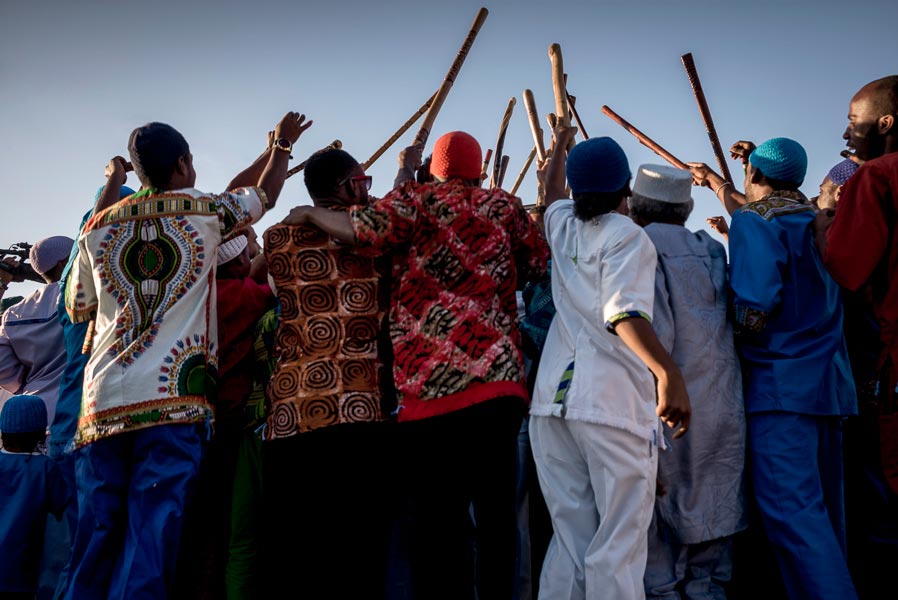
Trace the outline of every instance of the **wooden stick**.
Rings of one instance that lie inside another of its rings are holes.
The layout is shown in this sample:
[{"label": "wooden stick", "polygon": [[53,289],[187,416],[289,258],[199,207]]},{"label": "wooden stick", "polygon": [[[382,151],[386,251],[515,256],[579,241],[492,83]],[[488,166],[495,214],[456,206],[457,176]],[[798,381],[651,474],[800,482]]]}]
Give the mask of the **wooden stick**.
[{"label": "wooden stick", "polygon": [[493,154],[493,149],[488,149],[485,154],[484,160],[483,160],[481,172],[481,183],[486,179],[490,161]]},{"label": "wooden stick", "polygon": [[543,132],[539,124],[539,119],[532,91],[526,88],[523,92],[523,98],[536,150],[536,154],[540,161],[544,161],[547,155],[543,137]]},{"label": "wooden stick", "polygon": [[516,101],[516,97],[511,97],[508,102],[501,122],[494,155],[494,163],[490,183],[490,187],[501,187],[500,179],[501,171],[501,164],[504,156],[503,153],[505,139],[508,127]]},{"label": "wooden stick", "polygon": [[584,140],[589,139],[589,137],[587,133],[579,115],[575,107],[575,98],[568,93],[567,95],[568,99],[568,104],[571,112],[576,122],[579,129],[580,133]]},{"label": "wooden stick", "polygon": [[567,93],[564,83],[564,60],[561,55],[561,47],[557,44],[552,44],[549,48],[549,58],[552,62],[552,89],[555,93],[555,113],[561,121],[561,125],[567,126],[571,124],[568,114],[567,101]]},{"label": "wooden stick", "polygon": [[498,179],[495,187],[500,188],[502,187],[507,170],[508,166],[510,160],[508,155],[503,155]]},{"label": "wooden stick", "polygon": [[681,56],[681,60],[685,70],[697,102],[700,113],[705,126],[707,134],[710,140],[714,154],[722,175],[726,181],[732,183],[732,178],[726,162],[726,158],[721,147],[719,140],[694,62],[691,52]]},{"label": "wooden stick", "polygon": [[620,116],[607,106],[603,106],[601,110],[604,114],[620,125],[635,137],[642,144],[666,160],[672,165],[680,169],[689,170],[688,166],[627,121]]},{"label": "wooden stick", "polygon": [[361,165],[363,170],[366,170],[400,138],[431,106],[436,96],[435,92],[396,132]]},{"label": "wooden stick", "polygon": [[[286,174],[286,178],[290,178],[300,172],[304,169],[309,159],[307,159],[295,167],[291,168]],[[323,149],[342,149],[342,142],[339,140],[335,140]]]},{"label": "wooden stick", "polygon": [[526,160],[509,193],[515,195],[531,165],[537,153],[537,147],[534,145],[529,154]]},{"label": "wooden stick", "polygon": [[479,31],[487,17],[489,11],[485,8],[481,8],[478,13],[457,55],[449,69],[414,139],[414,143],[423,147],[426,143],[435,119],[445,100],[470,50]]}]

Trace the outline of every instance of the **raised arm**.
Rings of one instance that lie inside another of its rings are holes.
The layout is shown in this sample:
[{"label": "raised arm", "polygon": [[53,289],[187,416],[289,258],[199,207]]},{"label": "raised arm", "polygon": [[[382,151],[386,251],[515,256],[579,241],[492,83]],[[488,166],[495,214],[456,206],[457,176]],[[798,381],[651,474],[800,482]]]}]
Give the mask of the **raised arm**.
[{"label": "raised arm", "polygon": [[132,164],[120,156],[114,156],[109,162],[105,170],[105,174],[107,181],[94,209],[94,215],[110,207],[120,200],[121,187],[125,184],[127,177],[127,172],[133,171]]},{"label": "raised arm", "polygon": [[231,181],[226,189],[229,191],[239,188],[257,185],[269,160],[272,147],[276,138],[274,131],[269,131],[267,135],[267,144],[265,149],[254,161],[251,165],[236,175]]},{"label": "raised arm", "polygon": [[292,148],[303,132],[312,125],[312,121],[305,122],[305,115],[294,112],[288,112],[274,128],[274,142],[268,153],[268,161],[259,179],[257,184],[264,192],[267,198],[267,209],[272,209],[275,205],[286,178],[288,162]]},{"label": "raised arm", "polygon": [[568,194],[566,188],[566,173],[565,169],[566,159],[566,149],[578,130],[574,127],[564,126],[556,126],[553,131],[554,140],[553,145],[554,151],[549,161],[546,174],[546,209],[558,199],[568,199]]},{"label": "raised arm", "polygon": [[738,209],[746,203],[746,199],[743,193],[737,191],[732,184],[728,182],[721,176],[712,170],[707,164],[698,162],[689,162],[688,165],[692,173],[694,185],[709,187],[716,195],[729,215],[733,215]]}]

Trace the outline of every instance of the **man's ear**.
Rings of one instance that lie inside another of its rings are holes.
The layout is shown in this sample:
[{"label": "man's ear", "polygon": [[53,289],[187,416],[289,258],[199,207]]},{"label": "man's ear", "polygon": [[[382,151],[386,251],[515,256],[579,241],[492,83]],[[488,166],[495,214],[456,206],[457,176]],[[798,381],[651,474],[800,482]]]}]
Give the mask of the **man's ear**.
[{"label": "man's ear", "polygon": [[188,162],[188,158],[185,154],[185,156],[180,156],[175,167],[175,171],[178,176],[184,177],[188,176],[190,171],[190,166]]},{"label": "man's ear", "polygon": [[891,130],[895,123],[895,115],[884,115],[879,118],[877,122],[878,128],[878,133],[881,135],[885,135]]}]

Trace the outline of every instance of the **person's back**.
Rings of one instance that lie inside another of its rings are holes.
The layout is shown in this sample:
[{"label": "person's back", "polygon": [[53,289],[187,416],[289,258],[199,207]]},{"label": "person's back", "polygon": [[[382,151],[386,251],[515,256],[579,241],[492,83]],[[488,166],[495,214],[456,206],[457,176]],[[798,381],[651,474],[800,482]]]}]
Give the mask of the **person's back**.
[{"label": "person's back", "polygon": [[[842,310],[840,289],[827,272],[815,245],[813,232],[814,212],[812,205],[780,196],[788,195],[783,192],[745,205],[734,214],[730,234],[731,270],[737,321],[744,323],[745,334],[739,337],[740,354],[746,373],[746,407],[748,411],[785,410],[815,414],[848,414],[853,411],[854,396],[843,392],[853,386],[842,331]],[[760,323],[759,316],[766,325],[755,330],[752,323]]]},{"label": "person's back", "polygon": [[37,445],[46,437],[46,411],[40,398],[32,395],[17,395],[8,400],[0,414],[0,431],[4,445],[0,453],[0,546],[3,550],[3,558],[0,562],[0,596],[10,593],[33,594],[37,589],[47,515],[52,513],[59,521],[72,498],[55,463],[37,450]]}]

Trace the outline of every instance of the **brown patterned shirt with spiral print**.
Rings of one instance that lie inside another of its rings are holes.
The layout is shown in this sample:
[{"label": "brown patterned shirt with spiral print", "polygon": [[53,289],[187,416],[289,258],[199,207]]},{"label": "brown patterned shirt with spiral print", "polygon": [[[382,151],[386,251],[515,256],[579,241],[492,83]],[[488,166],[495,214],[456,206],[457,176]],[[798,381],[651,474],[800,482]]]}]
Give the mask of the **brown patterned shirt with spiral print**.
[{"label": "brown patterned shirt with spiral print", "polygon": [[392,409],[392,379],[384,360],[383,325],[389,294],[382,282],[386,272],[379,261],[357,255],[351,246],[342,245],[316,228],[278,224],[265,232],[265,253],[280,305],[280,318],[275,339],[276,366],[268,388],[269,416],[264,439],[278,439],[337,424],[381,421],[387,418]]}]

